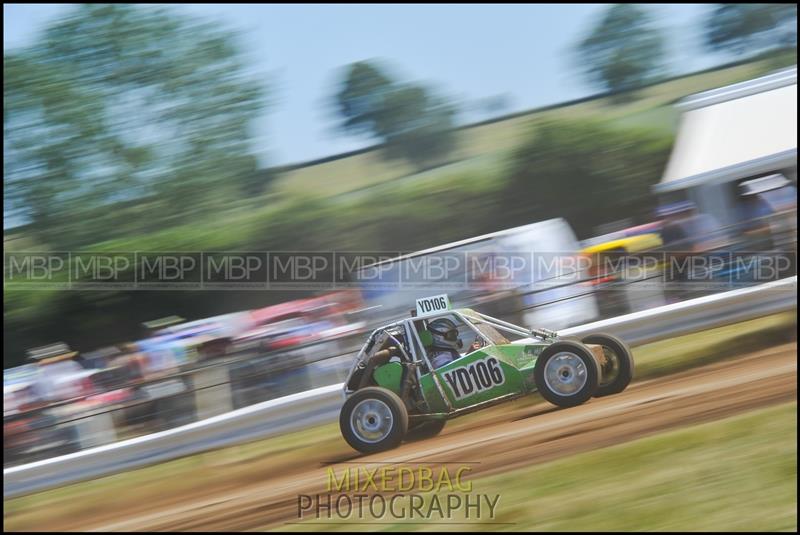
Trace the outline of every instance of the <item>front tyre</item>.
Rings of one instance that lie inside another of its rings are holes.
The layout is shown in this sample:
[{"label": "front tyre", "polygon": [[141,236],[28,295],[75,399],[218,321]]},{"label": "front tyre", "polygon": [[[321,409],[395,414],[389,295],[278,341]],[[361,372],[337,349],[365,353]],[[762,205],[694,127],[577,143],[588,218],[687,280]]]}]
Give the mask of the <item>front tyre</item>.
[{"label": "front tyre", "polygon": [[594,397],[602,397],[622,392],[631,382],[634,371],[634,362],[630,348],[621,340],[613,335],[602,333],[596,333],[582,339],[583,344],[592,344],[601,346],[605,357],[605,363],[601,366],[602,378]]},{"label": "front tyre", "polygon": [[534,377],[538,390],[546,400],[560,407],[572,407],[583,403],[593,396],[598,387],[600,374],[598,365],[590,350],[584,344],[572,341],[562,340],[556,342],[544,349],[538,358],[534,368]]},{"label": "front tyre", "polygon": [[346,400],[341,410],[339,420],[341,433],[349,445],[360,452],[368,454],[384,451],[397,447],[402,441],[408,429],[408,414],[404,403],[394,392],[380,387],[367,387],[356,392]]}]

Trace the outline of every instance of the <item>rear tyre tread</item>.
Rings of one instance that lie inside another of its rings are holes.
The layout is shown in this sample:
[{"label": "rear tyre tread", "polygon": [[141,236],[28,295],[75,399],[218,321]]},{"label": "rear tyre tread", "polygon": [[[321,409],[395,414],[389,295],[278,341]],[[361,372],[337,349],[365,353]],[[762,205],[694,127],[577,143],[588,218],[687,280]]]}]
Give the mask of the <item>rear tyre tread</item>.
[{"label": "rear tyre tread", "polygon": [[584,344],[593,344],[606,346],[614,352],[617,356],[620,367],[619,373],[613,382],[605,384],[602,381],[593,397],[602,397],[619,393],[625,390],[632,380],[634,372],[634,363],[632,353],[629,347],[624,341],[613,335],[605,333],[595,333],[581,339]]}]

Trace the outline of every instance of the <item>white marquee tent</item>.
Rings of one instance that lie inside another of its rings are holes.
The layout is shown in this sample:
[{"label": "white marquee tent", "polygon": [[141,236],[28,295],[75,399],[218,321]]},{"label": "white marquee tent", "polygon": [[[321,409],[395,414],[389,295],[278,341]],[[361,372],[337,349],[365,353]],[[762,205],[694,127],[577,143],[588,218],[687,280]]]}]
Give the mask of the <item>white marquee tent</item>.
[{"label": "white marquee tent", "polygon": [[737,190],[730,183],[748,178],[779,172],[796,184],[797,150],[797,103],[796,66],[770,75],[691,96],[679,102],[677,106],[682,113],[677,139],[661,182],[654,187],[657,193],[683,192],[699,206],[702,211],[714,214],[722,222],[732,223]]}]

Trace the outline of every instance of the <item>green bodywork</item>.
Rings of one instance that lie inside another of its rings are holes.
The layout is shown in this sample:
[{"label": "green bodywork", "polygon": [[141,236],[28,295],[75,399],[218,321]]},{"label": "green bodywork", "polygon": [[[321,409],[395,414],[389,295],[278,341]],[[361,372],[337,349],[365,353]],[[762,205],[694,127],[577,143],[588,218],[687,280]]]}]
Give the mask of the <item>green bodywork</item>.
[{"label": "green bodywork", "polygon": [[[523,395],[536,390],[533,374],[533,370],[538,356],[548,343],[540,343],[491,345],[466,355],[432,372],[421,375],[420,386],[431,413],[444,413],[450,410],[437,388],[433,374],[436,374],[452,409],[464,409],[480,403],[485,403],[504,396],[513,395]],[[373,377],[379,385],[400,394],[402,367],[397,363],[392,362],[376,368]]]},{"label": "green bodywork", "polygon": [[[453,417],[519,396],[525,395],[537,390],[534,375],[536,362],[541,353],[557,339],[557,333],[543,329],[531,330],[483,315],[469,309],[455,309],[401,320],[375,330],[364,345],[345,383],[346,396],[371,383],[390,390],[413,406],[413,417],[440,419]],[[483,346],[433,371],[428,370],[433,338],[427,327],[433,320],[448,316],[464,327],[463,334],[473,335]],[[511,336],[512,343],[501,331]]]},{"label": "green bodywork", "polygon": [[378,385],[384,388],[391,390],[399,395],[400,391],[403,371],[403,368],[401,364],[397,362],[391,362],[374,369],[373,377]]}]

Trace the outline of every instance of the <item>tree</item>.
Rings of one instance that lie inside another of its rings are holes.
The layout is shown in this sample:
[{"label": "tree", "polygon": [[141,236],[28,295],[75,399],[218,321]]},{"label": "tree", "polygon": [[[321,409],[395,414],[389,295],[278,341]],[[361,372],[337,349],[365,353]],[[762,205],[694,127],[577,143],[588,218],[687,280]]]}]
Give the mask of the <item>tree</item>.
[{"label": "tree", "polygon": [[608,91],[618,93],[632,90],[651,82],[664,72],[664,47],[663,39],[658,31],[651,26],[649,17],[642,7],[630,4],[616,4],[608,9],[600,21],[586,38],[579,43],[577,50],[584,71],[590,81]]},{"label": "tree", "polygon": [[671,149],[671,138],[645,130],[634,129],[626,130],[615,129],[601,123],[589,122],[555,121],[542,123],[513,153],[511,171],[506,193],[505,213],[519,224],[556,217],[565,217],[580,237],[590,237],[597,225],[610,222],[635,213],[647,213],[655,201],[650,188],[660,179]]},{"label": "tree", "polygon": [[340,127],[347,133],[373,137],[385,145],[385,154],[390,158],[407,160],[422,169],[438,164],[455,148],[454,126],[456,110],[454,106],[432,92],[429,88],[416,84],[396,82],[381,65],[373,61],[365,61],[352,64],[347,67],[341,88],[335,97],[335,103],[342,120]]},{"label": "tree", "polygon": [[391,158],[403,158],[417,165],[418,169],[425,169],[439,164],[455,147],[456,141],[454,127],[455,108],[442,99],[432,95],[425,87],[409,85],[398,89],[388,94],[379,125],[386,143],[386,153]]},{"label": "tree", "polygon": [[[232,34],[213,24],[177,15],[153,6],[81,5],[63,19],[51,25],[33,46],[4,55],[4,191],[14,210],[27,220],[41,239],[60,248],[106,239],[130,228],[154,228],[190,218],[249,190],[257,164],[249,146],[252,118],[263,109],[264,91],[257,79],[248,75]],[[86,219],[86,215],[108,206],[106,219]]]},{"label": "tree", "polygon": [[374,135],[380,130],[381,114],[385,108],[384,100],[395,88],[395,83],[384,71],[381,66],[367,61],[353,63],[348,66],[344,82],[335,99],[339,113],[343,119],[341,128],[348,133]]},{"label": "tree", "polygon": [[797,4],[717,4],[709,13],[704,23],[706,46],[713,51],[729,51],[739,55],[748,51],[752,53],[775,48],[783,48],[796,46],[797,32]]}]

